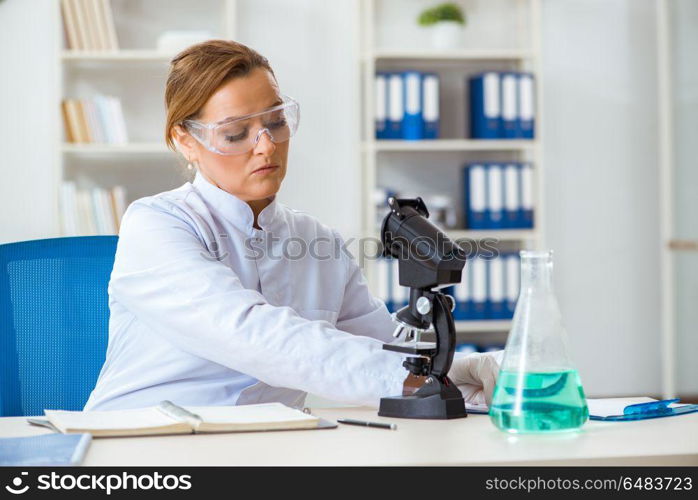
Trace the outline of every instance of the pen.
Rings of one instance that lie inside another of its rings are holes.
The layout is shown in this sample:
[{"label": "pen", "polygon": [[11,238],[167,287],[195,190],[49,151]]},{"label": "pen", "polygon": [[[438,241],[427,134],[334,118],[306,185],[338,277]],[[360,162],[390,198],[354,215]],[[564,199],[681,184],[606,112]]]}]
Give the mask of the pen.
[{"label": "pen", "polygon": [[339,423],[351,425],[355,425],[362,426],[395,430],[397,429],[397,425],[393,423],[385,423],[365,421],[358,420],[352,419],[343,419],[341,418],[336,420]]}]

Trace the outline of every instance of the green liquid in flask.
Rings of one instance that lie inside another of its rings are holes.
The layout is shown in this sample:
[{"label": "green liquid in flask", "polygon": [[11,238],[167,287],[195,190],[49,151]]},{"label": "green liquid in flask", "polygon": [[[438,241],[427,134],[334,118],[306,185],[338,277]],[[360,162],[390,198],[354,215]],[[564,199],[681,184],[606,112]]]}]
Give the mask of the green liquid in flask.
[{"label": "green liquid in flask", "polygon": [[489,414],[493,423],[502,430],[514,433],[552,432],[573,430],[582,426],[588,418],[588,409],[580,378],[576,370],[555,372],[535,373],[500,372],[493,396],[493,403]]}]

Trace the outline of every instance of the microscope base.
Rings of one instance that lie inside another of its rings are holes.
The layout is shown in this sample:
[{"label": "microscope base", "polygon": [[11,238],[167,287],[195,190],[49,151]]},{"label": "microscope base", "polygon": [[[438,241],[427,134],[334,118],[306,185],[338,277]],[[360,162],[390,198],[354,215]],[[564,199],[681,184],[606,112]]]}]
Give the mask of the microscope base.
[{"label": "microscope base", "polygon": [[463,397],[457,398],[442,399],[441,394],[434,394],[427,396],[418,396],[414,395],[410,396],[392,397],[381,398],[378,414],[380,416],[400,418],[431,419],[445,419],[462,418],[467,416]]}]

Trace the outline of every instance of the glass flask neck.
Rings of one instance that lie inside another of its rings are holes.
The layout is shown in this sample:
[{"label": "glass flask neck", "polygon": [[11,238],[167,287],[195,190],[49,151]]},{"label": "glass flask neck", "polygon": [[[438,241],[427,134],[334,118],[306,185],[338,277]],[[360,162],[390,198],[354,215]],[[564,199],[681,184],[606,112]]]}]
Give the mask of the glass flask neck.
[{"label": "glass flask neck", "polygon": [[521,293],[527,293],[545,291],[552,291],[552,278],[553,268],[552,251],[520,251],[521,263]]}]

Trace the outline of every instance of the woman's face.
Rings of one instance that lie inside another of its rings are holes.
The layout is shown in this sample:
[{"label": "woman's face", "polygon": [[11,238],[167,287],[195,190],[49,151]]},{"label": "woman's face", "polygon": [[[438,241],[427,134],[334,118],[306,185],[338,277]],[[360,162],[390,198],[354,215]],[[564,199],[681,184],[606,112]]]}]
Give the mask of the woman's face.
[{"label": "woman's face", "polygon": [[[177,127],[176,136],[182,150],[189,160],[198,163],[200,173],[213,184],[247,202],[267,199],[277,193],[285,176],[286,171],[289,141],[274,144],[267,133],[263,133],[255,147],[248,152],[238,155],[221,155],[208,150],[191,136]],[[215,123],[231,117],[238,117],[258,112],[282,103],[278,87],[271,73],[263,68],[255,68],[247,76],[234,78],[223,85],[208,99],[196,120],[205,123]],[[253,128],[250,133],[256,135],[259,128]],[[262,129],[263,124],[259,123],[255,125]]]}]

